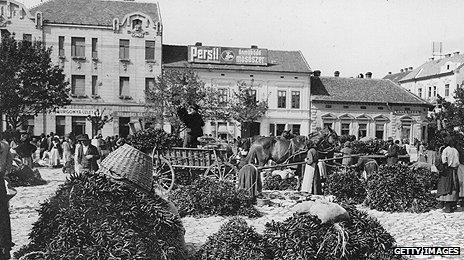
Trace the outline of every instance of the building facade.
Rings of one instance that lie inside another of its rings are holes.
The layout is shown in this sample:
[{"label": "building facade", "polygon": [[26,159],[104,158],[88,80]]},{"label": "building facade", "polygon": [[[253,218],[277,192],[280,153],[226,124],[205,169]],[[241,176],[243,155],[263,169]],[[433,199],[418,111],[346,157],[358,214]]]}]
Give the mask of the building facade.
[{"label": "building facade", "polygon": [[427,140],[427,114],[432,105],[428,102],[423,100],[401,88],[390,80],[365,78],[319,77],[317,72],[311,79],[311,122],[311,131],[328,126],[335,130],[340,135],[353,135],[360,139],[366,137],[385,140],[389,137],[399,140],[408,140],[412,143],[415,138],[419,140]]},{"label": "building facade", "polygon": [[447,101],[454,102],[454,93],[456,89],[464,85],[464,55],[457,52],[452,54],[448,54],[441,58],[430,58],[430,60],[410,72],[399,81],[402,87],[414,94],[435,104],[438,95],[446,99]]},{"label": "building facade", "polygon": [[85,117],[99,111],[112,116],[113,120],[103,127],[102,135],[127,135],[130,131],[129,127],[131,122],[140,121],[145,115],[145,90],[147,85],[152,84],[161,71],[162,25],[158,5],[154,3],[143,3],[123,1],[77,0],[72,1],[62,0],[51,0],[29,10],[21,4],[8,0],[0,3],[5,3],[16,10],[11,18],[2,16],[6,25],[2,27],[2,32],[15,33],[18,39],[25,34],[31,34],[33,39],[42,40],[47,47],[52,47],[52,61],[61,67],[70,83],[72,104],[49,114],[40,115],[30,120],[34,135],[53,131],[59,135],[72,132],[76,134],[86,133],[91,136],[94,132],[91,124]]},{"label": "building facade", "polygon": [[[200,42],[195,45],[187,46],[163,45],[163,69],[179,69],[188,67],[194,70],[207,87],[212,87],[223,93],[225,99],[229,98],[238,88],[238,82],[245,82],[248,86],[252,86],[258,99],[267,100],[269,108],[265,116],[254,126],[255,131],[248,135],[279,135],[287,128],[295,133],[305,135],[309,134],[310,120],[310,76],[311,70],[300,51],[283,51],[260,49],[256,46],[249,48],[234,48],[214,46],[203,46]],[[240,126],[235,122],[207,121],[204,130],[206,134],[218,135],[223,138],[234,138],[241,135]]]}]

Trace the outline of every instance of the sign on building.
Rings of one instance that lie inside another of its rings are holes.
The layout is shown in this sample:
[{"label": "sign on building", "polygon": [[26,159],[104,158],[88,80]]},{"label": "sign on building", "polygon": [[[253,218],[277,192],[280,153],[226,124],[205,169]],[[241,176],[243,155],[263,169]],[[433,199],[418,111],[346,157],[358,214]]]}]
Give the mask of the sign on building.
[{"label": "sign on building", "polygon": [[257,65],[264,66],[268,65],[268,49],[246,48],[231,48],[227,47],[207,46],[188,46],[188,61],[192,63],[210,63],[225,64],[248,65]]}]

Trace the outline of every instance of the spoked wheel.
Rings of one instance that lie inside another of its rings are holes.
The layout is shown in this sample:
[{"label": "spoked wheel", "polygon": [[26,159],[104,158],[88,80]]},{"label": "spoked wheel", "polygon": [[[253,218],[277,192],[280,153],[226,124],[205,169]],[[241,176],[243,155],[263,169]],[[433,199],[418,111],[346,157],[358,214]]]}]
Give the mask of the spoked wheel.
[{"label": "spoked wheel", "polygon": [[162,156],[160,156],[154,160],[154,168],[153,173],[154,183],[153,188],[158,191],[165,193],[169,192],[173,188],[175,180],[175,175],[174,170],[170,162]]},{"label": "spoked wheel", "polygon": [[235,182],[235,181],[237,177],[238,171],[236,167],[230,163],[227,162],[221,163],[216,162],[213,164],[206,170],[205,175],[207,177],[212,177],[221,180],[226,180]]}]

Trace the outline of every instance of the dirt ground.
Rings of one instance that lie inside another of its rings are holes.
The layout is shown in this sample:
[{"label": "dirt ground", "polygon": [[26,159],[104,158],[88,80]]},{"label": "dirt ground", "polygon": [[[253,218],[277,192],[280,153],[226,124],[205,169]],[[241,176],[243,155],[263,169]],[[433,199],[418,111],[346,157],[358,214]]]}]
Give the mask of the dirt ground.
[{"label": "dirt ground", "polygon": [[[458,212],[447,214],[437,210],[421,214],[409,213],[387,213],[360,207],[358,208],[365,210],[372,216],[377,218],[387,231],[391,233],[397,241],[398,246],[461,246],[461,256],[453,257],[430,257],[418,256],[413,259],[464,259],[464,209],[458,208]],[[47,185],[32,187],[17,187],[18,193],[10,202],[10,213],[12,228],[13,242],[17,245],[13,248],[14,252],[28,243],[28,236],[33,224],[38,218],[37,210],[42,202],[54,194],[60,184],[64,183],[66,176],[62,173],[61,169],[39,168],[42,178],[48,181]],[[188,245],[193,248],[197,248],[206,242],[208,236],[218,231],[221,225],[231,218],[214,216],[205,218],[184,217],[183,221],[186,231],[185,238]],[[290,200],[273,200],[273,206],[257,207],[265,216],[255,219],[245,218],[249,224],[253,226],[260,233],[264,231],[264,224],[272,220],[282,221],[292,215],[290,208],[295,204]]]}]

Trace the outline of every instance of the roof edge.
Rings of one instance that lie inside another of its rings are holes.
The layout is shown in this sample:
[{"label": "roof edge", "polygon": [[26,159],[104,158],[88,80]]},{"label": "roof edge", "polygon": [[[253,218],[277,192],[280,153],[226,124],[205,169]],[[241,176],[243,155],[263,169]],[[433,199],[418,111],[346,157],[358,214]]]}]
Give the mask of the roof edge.
[{"label": "roof edge", "polygon": [[385,104],[392,105],[403,105],[420,106],[431,107],[435,107],[434,105],[424,100],[423,103],[416,103],[404,102],[406,103],[398,102],[379,102],[359,101],[341,101],[333,100],[317,99],[317,95],[312,95],[311,100],[312,102],[319,103],[332,103],[351,104],[370,104],[387,105]]},{"label": "roof edge", "polygon": [[452,75],[454,74],[454,70],[452,71],[451,71],[443,73],[421,77],[408,79],[402,80],[397,81],[400,83],[405,83],[412,82],[416,81],[425,80],[437,77],[437,76],[439,77]]}]

